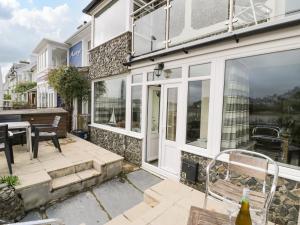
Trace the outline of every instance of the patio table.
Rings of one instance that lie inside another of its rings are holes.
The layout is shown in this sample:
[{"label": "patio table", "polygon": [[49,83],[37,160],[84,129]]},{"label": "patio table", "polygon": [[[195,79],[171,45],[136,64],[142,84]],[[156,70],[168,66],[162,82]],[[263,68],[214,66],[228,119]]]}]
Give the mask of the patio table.
[{"label": "patio table", "polygon": [[[229,216],[227,215],[205,209],[192,206],[190,212],[189,220],[188,221],[188,225],[230,225]],[[232,221],[235,221],[235,218],[232,218]]]},{"label": "patio table", "polygon": [[0,123],[0,125],[8,125],[8,129],[10,130],[21,129],[25,129],[26,131],[27,148],[30,155],[30,159],[32,159],[33,154],[32,153],[32,149],[31,132],[31,124],[29,122],[25,121],[23,122],[12,122]]}]

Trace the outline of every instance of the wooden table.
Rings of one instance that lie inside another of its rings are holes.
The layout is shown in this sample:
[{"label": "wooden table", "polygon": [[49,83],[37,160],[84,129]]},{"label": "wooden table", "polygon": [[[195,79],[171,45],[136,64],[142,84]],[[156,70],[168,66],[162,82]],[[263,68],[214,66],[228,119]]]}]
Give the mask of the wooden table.
[{"label": "wooden table", "polygon": [[0,125],[8,125],[8,129],[11,130],[25,129],[26,131],[27,148],[30,155],[30,158],[31,160],[33,155],[32,150],[31,132],[31,124],[29,122],[25,121],[26,122],[12,122],[0,123]]},{"label": "wooden table", "polygon": [[[230,225],[229,216],[216,212],[192,206],[190,212],[189,220],[188,221],[188,225]],[[232,221],[235,221],[235,218],[232,218]],[[234,222],[231,223],[234,224]]]}]

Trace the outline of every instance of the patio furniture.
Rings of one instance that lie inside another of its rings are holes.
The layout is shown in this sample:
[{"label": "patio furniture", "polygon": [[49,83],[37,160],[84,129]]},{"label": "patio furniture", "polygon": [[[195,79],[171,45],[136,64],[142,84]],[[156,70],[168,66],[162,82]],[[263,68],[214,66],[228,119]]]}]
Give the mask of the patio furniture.
[{"label": "patio furniture", "polygon": [[8,125],[0,125],[0,152],[3,151],[5,152],[6,159],[9,170],[9,173],[12,174],[11,157],[11,150],[9,146],[8,127]]},{"label": "patio furniture", "polygon": [[31,135],[34,140],[33,149],[34,158],[37,158],[38,154],[39,143],[41,140],[50,139],[51,139],[56,149],[58,149],[60,153],[61,151],[61,150],[58,138],[57,131],[61,118],[60,116],[55,116],[54,120],[52,124],[33,124],[32,127],[33,131]]},{"label": "patio furniture", "polygon": [[[24,129],[13,129],[9,130],[14,134],[14,140],[11,141],[12,145],[16,143],[16,138],[19,138],[18,143],[24,145],[24,140],[26,136],[26,130]],[[22,122],[21,115],[0,115],[0,122],[3,123],[18,122]]]},{"label": "patio furniture", "polygon": [[9,223],[10,222],[0,220],[0,224],[13,225],[64,225],[64,222],[60,219],[45,219],[43,220],[29,221],[25,222]]},{"label": "patio furniture", "polygon": [[226,215],[213,211],[212,211],[205,209],[192,206],[190,210],[190,213],[187,225],[196,225],[200,224],[211,225],[229,225],[230,223],[228,215]]},{"label": "patio furniture", "polygon": [[27,148],[30,155],[30,159],[32,159],[32,150],[31,133],[31,126],[29,122],[25,121],[23,122],[12,122],[0,123],[0,127],[2,125],[8,125],[8,129],[9,131],[14,130],[19,130],[23,129],[26,130]]},{"label": "patio furniture", "polygon": [[[251,210],[258,212],[263,212],[264,216],[264,225],[267,221],[267,216],[270,205],[275,192],[278,178],[278,166],[276,162],[269,157],[256,152],[244,150],[225,150],[220,153],[208,164],[207,169],[206,191],[204,204],[204,208],[206,208],[208,195],[222,201],[229,201],[239,207],[239,202],[242,196],[243,189],[247,185],[242,186],[241,184],[237,185],[236,183],[242,183],[237,179],[242,179],[249,178],[261,183],[261,191],[255,191],[250,189],[250,193],[249,195]],[[225,169],[224,179],[213,180],[211,179],[212,175],[218,173],[214,167],[217,163],[217,161],[222,161],[225,166],[227,164],[227,169]],[[268,170],[269,164],[272,164],[273,174],[272,178],[268,179],[271,183],[271,186],[267,188],[267,178],[269,174]],[[228,161],[227,163],[223,160],[227,157]],[[235,183],[231,182],[234,177]]]}]

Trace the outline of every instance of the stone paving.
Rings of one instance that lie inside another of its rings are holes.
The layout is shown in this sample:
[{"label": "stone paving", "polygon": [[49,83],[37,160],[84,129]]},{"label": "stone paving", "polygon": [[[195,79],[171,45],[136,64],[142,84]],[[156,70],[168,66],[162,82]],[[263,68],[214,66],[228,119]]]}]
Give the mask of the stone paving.
[{"label": "stone paving", "polygon": [[99,225],[104,224],[122,213],[143,201],[143,192],[147,189],[161,181],[161,179],[143,170],[139,170],[128,174],[123,178],[116,178],[93,188],[88,191],[78,194],[61,202],[55,204],[45,209],[41,209],[40,211],[32,211],[22,220],[24,221],[51,218],[59,218],[63,220],[66,225],[77,225],[81,224],[92,225]]}]

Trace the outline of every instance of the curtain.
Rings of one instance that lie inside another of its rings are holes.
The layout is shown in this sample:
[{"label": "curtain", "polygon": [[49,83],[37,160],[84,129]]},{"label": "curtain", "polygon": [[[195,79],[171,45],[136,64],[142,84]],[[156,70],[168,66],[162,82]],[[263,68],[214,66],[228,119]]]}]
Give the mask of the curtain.
[{"label": "curtain", "polygon": [[249,142],[249,76],[246,66],[236,61],[227,61],[226,66],[225,82],[224,93],[223,116],[222,137],[221,148],[224,149],[232,148],[235,149],[245,147]]}]

